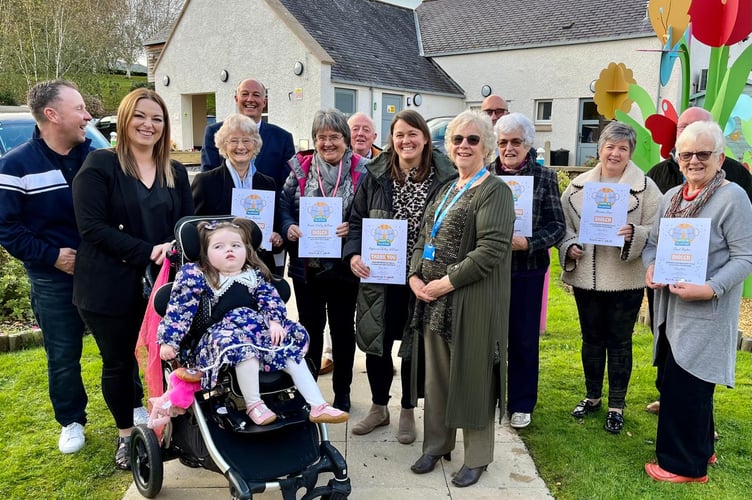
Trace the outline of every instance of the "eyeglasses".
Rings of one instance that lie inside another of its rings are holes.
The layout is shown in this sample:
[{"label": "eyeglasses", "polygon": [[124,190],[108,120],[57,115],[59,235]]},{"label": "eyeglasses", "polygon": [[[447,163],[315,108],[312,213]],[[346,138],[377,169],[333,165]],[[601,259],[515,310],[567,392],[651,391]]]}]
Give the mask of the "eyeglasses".
[{"label": "eyeglasses", "polygon": [[234,138],[224,141],[229,144],[230,144],[234,147],[236,147],[241,144],[247,147],[251,145],[252,143],[252,139],[248,138],[236,139],[238,138]]},{"label": "eyeglasses", "polygon": [[333,134],[329,135],[317,135],[315,138],[317,142],[325,143],[326,142],[337,142],[343,139],[345,137],[341,134]]},{"label": "eyeglasses", "polygon": [[696,156],[699,162],[707,161],[714,153],[714,151],[698,151],[696,152],[682,152],[677,154],[678,158],[683,162],[687,162],[691,161],[692,157]]},{"label": "eyeglasses", "polygon": [[508,109],[504,108],[499,108],[495,109],[489,109],[481,110],[485,113],[490,116],[498,115],[499,116],[503,116],[507,114],[508,114]]},{"label": "eyeglasses", "polygon": [[476,135],[463,136],[458,134],[459,135],[453,135],[451,139],[453,145],[458,146],[462,144],[465,139],[470,146],[477,146],[480,142],[480,136]]},{"label": "eyeglasses", "polygon": [[510,140],[502,139],[497,142],[498,147],[503,149],[510,145],[514,147],[519,147],[523,145],[524,143],[522,139],[514,139]]}]

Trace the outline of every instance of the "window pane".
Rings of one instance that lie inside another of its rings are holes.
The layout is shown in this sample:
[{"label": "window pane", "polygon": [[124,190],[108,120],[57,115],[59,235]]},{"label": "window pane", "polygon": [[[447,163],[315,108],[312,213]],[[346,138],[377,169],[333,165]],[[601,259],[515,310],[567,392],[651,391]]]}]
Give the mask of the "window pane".
[{"label": "window pane", "polygon": [[547,100],[545,101],[537,101],[536,110],[536,121],[551,121],[552,101]]},{"label": "window pane", "polygon": [[355,107],[356,91],[351,89],[335,88],[335,107],[348,117],[352,115],[355,111]]},{"label": "window pane", "polygon": [[597,110],[597,105],[592,101],[584,101],[582,104],[582,121],[594,120],[595,121],[599,120],[599,114]]}]

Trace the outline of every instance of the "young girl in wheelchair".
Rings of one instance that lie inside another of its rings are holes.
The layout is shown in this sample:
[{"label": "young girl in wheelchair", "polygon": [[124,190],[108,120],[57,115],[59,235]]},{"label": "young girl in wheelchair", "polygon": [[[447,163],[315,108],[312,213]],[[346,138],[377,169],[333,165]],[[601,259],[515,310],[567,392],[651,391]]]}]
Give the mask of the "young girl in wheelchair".
[{"label": "young girl in wheelchair", "polygon": [[327,403],[303,359],[309,344],[308,332],[299,324],[286,318],[286,306],[270,282],[271,275],[252,247],[252,222],[237,217],[231,221],[199,222],[200,258],[198,263],[186,263],[177,273],[166,312],[158,328],[161,360],[171,360],[177,356],[181,342],[189,330],[202,298],[210,300],[212,324],[189,352],[181,352],[181,359],[188,360],[203,372],[201,383],[203,389],[214,387],[221,367],[226,364],[234,367],[249,417],[257,426],[273,423],[277,417],[260,398],[259,371],[283,370],[290,375],[299,392],[311,407],[309,421],[316,423],[340,423],[348,420],[348,413],[340,411]]}]

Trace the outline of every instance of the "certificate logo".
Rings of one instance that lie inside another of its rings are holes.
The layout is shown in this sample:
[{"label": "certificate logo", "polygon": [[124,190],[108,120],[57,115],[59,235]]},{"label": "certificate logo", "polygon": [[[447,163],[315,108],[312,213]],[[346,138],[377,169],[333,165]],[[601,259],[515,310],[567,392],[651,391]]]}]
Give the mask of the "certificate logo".
[{"label": "certificate logo", "polygon": [[266,202],[261,197],[256,194],[251,194],[242,200],[242,206],[246,216],[259,216],[266,206]]},{"label": "certificate logo", "polygon": [[514,180],[510,180],[506,183],[511,190],[513,195],[513,199],[515,203],[519,201],[517,200],[521,197],[525,190],[525,187],[518,182]]},{"label": "certificate logo", "polygon": [[392,244],[396,236],[396,232],[392,226],[388,224],[381,224],[372,229],[371,235],[375,241],[377,246],[381,246],[390,247]]},{"label": "certificate logo", "polygon": [[699,229],[688,223],[681,223],[670,229],[668,233],[674,242],[674,245],[678,247],[687,247],[691,246],[693,241],[699,234]]},{"label": "certificate logo", "polygon": [[619,200],[619,195],[612,189],[607,187],[603,187],[594,192],[592,196],[595,202],[598,209],[604,209],[608,210],[612,209],[613,205]]},{"label": "certificate logo", "polygon": [[311,205],[309,210],[309,214],[314,222],[321,222],[325,223],[331,215],[331,208],[326,203],[320,202],[316,202]]}]

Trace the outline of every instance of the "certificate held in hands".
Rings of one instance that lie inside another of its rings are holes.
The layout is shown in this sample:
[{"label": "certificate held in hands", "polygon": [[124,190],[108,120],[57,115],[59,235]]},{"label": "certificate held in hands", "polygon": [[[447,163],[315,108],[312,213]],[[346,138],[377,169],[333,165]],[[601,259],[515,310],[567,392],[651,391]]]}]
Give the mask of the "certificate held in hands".
[{"label": "certificate held in hands", "polygon": [[395,284],[405,285],[406,278],[407,220],[363,218],[362,223],[362,239],[361,258],[364,264],[369,267],[370,273],[368,278],[361,278],[361,282],[368,283]]},{"label": "certificate held in hands", "polygon": [[662,218],[660,222],[656,257],[653,275],[653,283],[672,284],[683,282],[701,285],[705,284],[706,280],[711,218]]},{"label": "certificate held in hands", "polygon": [[318,258],[341,258],[342,250],[342,239],[336,235],[336,227],[342,223],[342,199],[337,197],[300,197],[300,221],[299,226],[303,236],[299,239],[298,253],[299,257]]},{"label": "certificate held in hands", "polygon": [[629,199],[629,186],[625,184],[605,183],[593,183],[584,184],[581,219],[579,233],[579,242],[584,243],[620,247],[624,246],[624,237],[617,234],[618,230],[626,224]]}]

